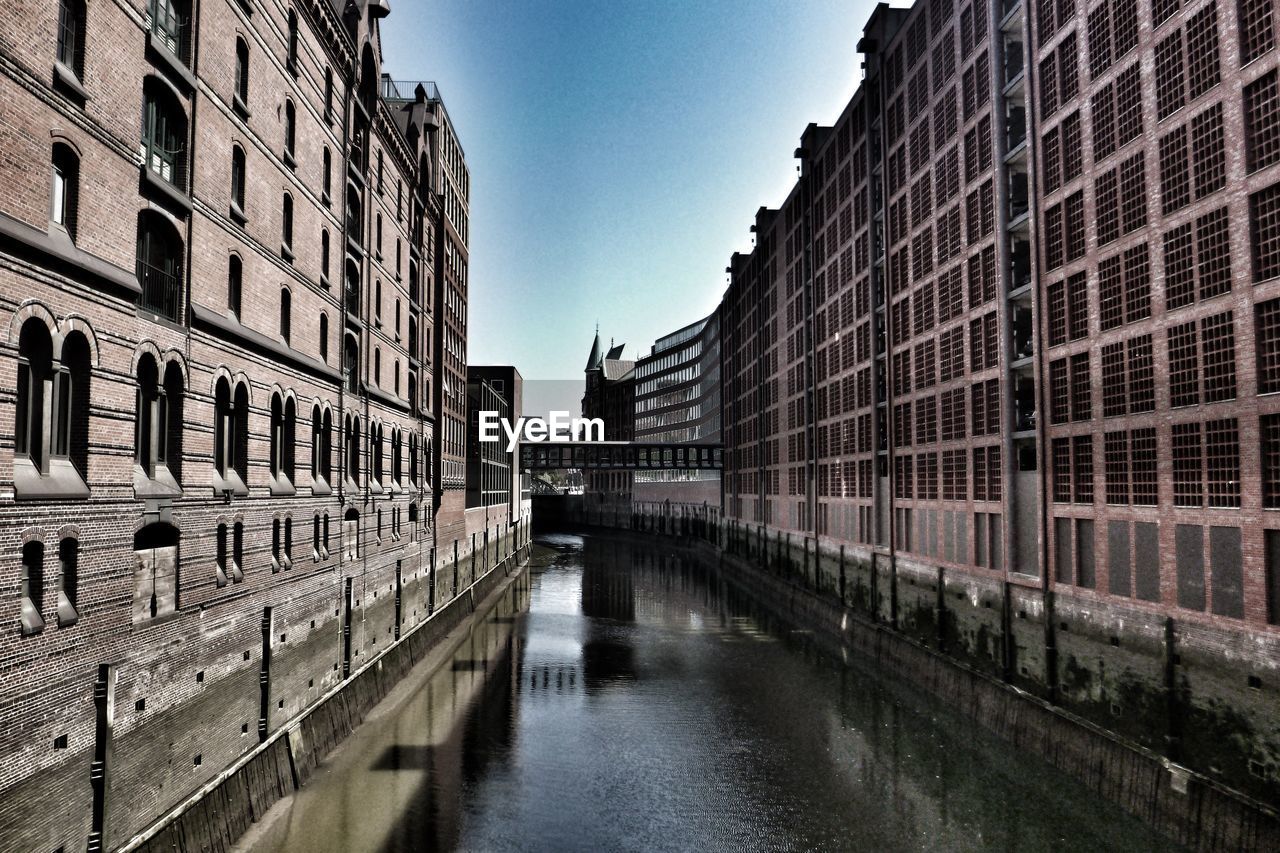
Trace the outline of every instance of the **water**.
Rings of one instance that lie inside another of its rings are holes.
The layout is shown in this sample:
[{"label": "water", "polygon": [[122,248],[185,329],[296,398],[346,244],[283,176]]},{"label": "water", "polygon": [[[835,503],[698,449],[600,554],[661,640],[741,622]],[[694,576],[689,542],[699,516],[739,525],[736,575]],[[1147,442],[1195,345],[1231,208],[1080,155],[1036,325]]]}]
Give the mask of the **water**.
[{"label": "water", "polygon": [[608,538],[558,535],[540,538],[540,567],[473,630],[449,663],[414,688],[410,699],[368,721],[317,774],[284,814],[256,837],[255,849],[292,851],[523,850],[577,851],[651,850],[1156,850],[1169,846],[1139,823],[1036,758],[1016,752],[907,684],[893,682],[767,614],[707,572],[657,547],[634,547]]}]

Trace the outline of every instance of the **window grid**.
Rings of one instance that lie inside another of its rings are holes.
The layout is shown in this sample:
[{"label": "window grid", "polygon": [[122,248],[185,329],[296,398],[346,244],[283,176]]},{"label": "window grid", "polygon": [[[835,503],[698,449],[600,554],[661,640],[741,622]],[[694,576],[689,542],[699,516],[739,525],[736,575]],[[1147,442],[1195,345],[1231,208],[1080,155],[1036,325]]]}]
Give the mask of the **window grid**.
[{"label": "window grid", "polygon": [[1205,454],[1209,507],[1240,507],[1241,498],[1239,436],[1237,419],[1231,418],[1210,421],[1205,424]]},{"label": "window grid", "polygon": [[1270,414],[1260,417],[1262,500],[1264,508],[1280,508],[1280,414]]}]

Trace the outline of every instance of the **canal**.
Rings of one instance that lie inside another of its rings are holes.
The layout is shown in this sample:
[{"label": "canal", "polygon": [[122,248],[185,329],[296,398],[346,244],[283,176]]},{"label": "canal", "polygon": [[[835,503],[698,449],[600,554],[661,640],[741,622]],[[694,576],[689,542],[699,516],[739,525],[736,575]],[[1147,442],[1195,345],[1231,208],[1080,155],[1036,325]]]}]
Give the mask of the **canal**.
[{"label": "canal", "polygon": [[661,548],[595,536],[540,536],[530,577],[504,594],[435,673],[413,675],[392,709],[379,709],[325,764],[302,791],[270,814],[240,846],[256,851],[569,850],[1154,850],[1170,846],[1133,819],[1035,757],[1019,753],[907,684],[894,682],[766,612],[709,572]]}]

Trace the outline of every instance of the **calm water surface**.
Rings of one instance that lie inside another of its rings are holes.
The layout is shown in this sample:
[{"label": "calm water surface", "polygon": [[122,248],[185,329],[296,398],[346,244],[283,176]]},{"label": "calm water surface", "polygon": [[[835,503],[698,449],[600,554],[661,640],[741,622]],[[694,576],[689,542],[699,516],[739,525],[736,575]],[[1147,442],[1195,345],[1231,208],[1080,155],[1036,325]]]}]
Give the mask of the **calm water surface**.
[{"label": "calm water surface", "polygon": [[256,849],[297,851],[522,850],[578,851],[651,850],[1158,850],[1169,846],[1114,807],[1037,759],[1016,752],[919,692],[819,648],[809,635],[771,617],[706,572],[662,550],[599,537],[541,536],[541,555],[528,582],[515,589],[472,631],[451,662],[421,682],[409,701],[367,722],[297,797],[290,810],[257,840]]}]

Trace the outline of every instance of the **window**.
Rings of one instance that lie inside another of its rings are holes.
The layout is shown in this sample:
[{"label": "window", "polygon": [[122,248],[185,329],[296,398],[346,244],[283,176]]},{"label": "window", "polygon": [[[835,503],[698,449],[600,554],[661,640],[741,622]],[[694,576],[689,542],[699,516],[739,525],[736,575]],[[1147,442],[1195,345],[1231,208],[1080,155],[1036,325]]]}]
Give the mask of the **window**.
[{"label": "window", "polygon": [[383,454],[383,441],[381,424],[371,423],[369,430],[369,448],[371,471],[371,479],[379,484],[383,482],[384,471],[383,466],[384,461]]},{"label": "window", "polygon": [[299,31],[297,13],[290,8],[287,19],[288,35],[288,55],[286,65],[289,71],[296,76],[298,72],[298,47]]},{"label": "window", "polygon": [[283,196],[282,203],[282,242],[281,253],[284,258],[291,261],[293,257],[292,247],[293,237],[293,200],[290,194],[286,192]]},{"label": "window", "polygon": [[280,297],[279,316],[279,325],[281,338],[286,344],[290,344],[291,334],[291,292],[286,288],[282,288]]},{"label": "window", "polygon": [[332,156],[330,149],[325,145],[322,154],[322,194],[325,204],[329,204],[331,196]]},{"label": "window", "polygon": [[1275,40],[1274,8],[1272,0],[1238,0],[1238,16],[1240,32],[1240,59],[1242,65],[1251,62],[1274,48]]},{"label": "window", "polygon": [[321,360],[327,364],[329,351],[328,348],[329,338],[327,314],[322,312],[319,317],[319,351]]},{"label": "window", "polygon": [[78,584],[78,541],[74,536],[63,537],[59,544],[59,556],[60,568],[57,591],[57,605],[58,623],[60,627],[68,627],[75,624],[79,617],[77,606]]},{"label": "window", "polygon": [[358,558],[359,546],[359,515],[355,507],[346,509],[343,520],[343,537],[344,559],[349,560],[354,560]]},{"label": "window", "polygon": [[149,27],[153,36],[172,53],[184,62],[188,62],[190,18],[188,5],[180,0],[149,0]]},{"label": "window", "polygon": [[186,115],[173,92],[163,83],[150,75],[144,82],[144,108],[141,152],[146,166],[151,172],[180,189],[185,189],[186,140],[187,132]]},{"label": "window", "polygon": [[376,347],[375,346],[373,366],[373,379],[375,386],[380,386],[380,348]]},{"label": "window", "polygon": [[246,161],[244,151],[239,145],[233,146],[231,162],[231,216],[242,224],[245,220]]},{"label": "window", "polygon": [[235,79],[235,89],[233,95],[233,107],[243,116],[248,116],[249,82],[249,47],[243,38],[237,38],[236,44]]},{"label": "window", "polygon": [[1277,71],[1273,70],[1244,87],[1245,143],[1248,171],[1253,172],[1280,161],[1280,84]]},{"label": "window", "polygon": [[292,397],[282,399],[281,395],[274,394],[271,403],[271,431],[270,435],[271,473],[274,483],[273,493],[278,490],[292,492],[295,475],[294,467],[296,423],[296,403]]},{"label": "window", "polygon": [[328,280],[330,269],[330,237],[327,229],[322,228],[321,233],[321,283],[326,289],[330,286]]},{"label": "window", "polygon": [[60,0],[56,60],[78,78],[83,77],[83,67],[85,24],[85,8],[83,0]]},{"label": "window", "polygon": [[1254,282],[1261,282],[1280,275],[1280,182],[1250,195],[1250,226]]},{"label": "window", "polygon": [[229,260],[227,305],[230,312],[238,321],[241,317],[242,299],[242,262],[239,256],[232,254]]},{"label": "window", "polygon": [[1280,299],[1275,299],[1255,305],[1255,344],[1257,356],[1257,374],[1258,394],[1268,394],[1280,391]]},{"label": "window", "polygon": [[248,391],[243,383],[237,384],[234,391],[226,378],[220,378],[215,389],[214,460],[216,474],[215,489],[229,493],[246,494],[248,436],[247,431]]},{"label": "window", "polygon": [[285,106],[284,129],[284,146],[283,157],[285,164],[291,167],[296,164],[295,155],[296,131],[296,109],[292,100],[286,100]]},{"label": "window", "polygon": [[353,416],[346,416],[345,421],[344,433],[345,467],[345,476],[354,483],[358,483],[360,472],[360,431],[358,418]]},{"label": "window", "polygon": [[183,383],[181,371],[176,362],[167,364],[162,375],[154,357],[149,354],[143,356],[138,365],[135,413],[135,462],[148,479],[165,481],[176,487],[180,472],[182,454],[181,447],[183,419]]},{"label": "window", "polygon": [[326,485],[332,481],[332,436],[332,413],[326,408],[323,412],[318,406],[313,410],[312,425],[312,450],[311,473],[313,480],[323,480]]},{"label": "window", "polygon": [[44,629],[45,625],[42,615],[44,599],[44,542],[33,540],[23,544],[21,555],[22,563],[20,581],[20,612],[22,634],[27,636],[39,633]]},{"label": "window", "polygon": [[76,235],[79,180],[79,159],[71,147],[62,143],[58,143],[53,146],[52,157],[52,177],[50,221],[64,229],[73,241]]},{"label": "window", "polygon": [[358,344],[352,336],[344,336],[343,369],[346,390],[350,393],[357,393],[359,380],[359,351]]},{"label": "window", "polygon": [[332,123],[333,116],[334,80],[332,68],[326,66],[325,71],[324,94],[325,103],[324,106],[324,118],[327,123]]},{"label": "window", "polygon": [[141,307],[171,320],[179,321],[182,305],[182,241],[175,227],[164,215],[152,210],[145,210],[140,213],[138,222],[137,261],[137,276],[142,288]]}]

